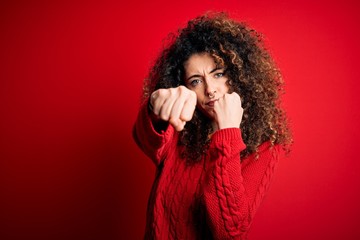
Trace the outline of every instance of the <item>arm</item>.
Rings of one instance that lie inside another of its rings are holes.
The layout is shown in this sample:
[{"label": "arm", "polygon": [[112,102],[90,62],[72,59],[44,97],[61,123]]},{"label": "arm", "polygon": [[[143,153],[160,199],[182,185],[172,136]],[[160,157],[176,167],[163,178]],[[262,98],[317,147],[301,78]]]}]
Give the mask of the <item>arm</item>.
[{"label": "arm", "polygon": [[166,122],[161,122],[155,121],[151,115],[152,114],[148,108],[148,99],[141,107],[132,131],[133,137],[135,141],[140,148],[146,155],[152,159],[156,166],[160,164],[164,157],[170,144],[170,141],[173,137],[174,133],[174,129],[171,125]]},{"label": "arm", "polygon": [[133,137],[138,145],[154,162],[158,166],[165,157],[165,155],[171,144],[169,144],[177,139],[173,139],[174,130],[180,131],[183,130],[185,123],[191,120],[196,104],[196,94],[192,91],[183,86],[176,87],[178,88],[160,89],[153,92],[148,100],[141,107],[137,120],[133,129]]},{"label": "arm", "polygon": [[240,239],[245,236],[250,226],[253,217],[260,203],[268,189],[277,161],[277,145],[271,149],[269,143],[265,143],[259,147],[259,159],[254,160],[254,156],[250,156],[240,163],[240,151],[246,148],[241,137],[240,129],[236,128],[228,128],[216,132],[213,136],[209,151],[210,155],[208,160],[206,184],[204,188],[204,202],[207,213],[207,221],[215,239]]}]

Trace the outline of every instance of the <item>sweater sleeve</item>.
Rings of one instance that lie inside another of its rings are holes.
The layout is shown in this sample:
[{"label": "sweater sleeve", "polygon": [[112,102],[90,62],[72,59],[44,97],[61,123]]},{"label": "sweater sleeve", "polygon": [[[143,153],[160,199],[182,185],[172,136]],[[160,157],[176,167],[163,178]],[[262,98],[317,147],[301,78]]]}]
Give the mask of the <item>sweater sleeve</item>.
[{"label": "sweater sleeve", "polygon": [[160,130],[156,130],[151,119],[148,108],[148,99],[140,108],[136,121],[133,127],[132,134],[134,139],[136,143],[140,148],[155,164],[157,167],[164,159],[167,151],[169,147],[170,143],[175,131],[172,125],[166,123],[165,127]]},{"label": "sweater sleeve", "polygon": [[204,189],[204,200],[208,224],[215,239],[241,239],[246,238],[247,233],[254,215],[269,186],[278,158],[277,155],[277,145],[271,148],[268,142],[261,145],[258,150],[259,158],[255,160],[255,154],[251,155],[241,162],[240,159],[240,152],[246,148],[241,136],[240,128],[229,128],[220,130],[214,133],[209,149],[209,157],[206,169],[207,173]]}]

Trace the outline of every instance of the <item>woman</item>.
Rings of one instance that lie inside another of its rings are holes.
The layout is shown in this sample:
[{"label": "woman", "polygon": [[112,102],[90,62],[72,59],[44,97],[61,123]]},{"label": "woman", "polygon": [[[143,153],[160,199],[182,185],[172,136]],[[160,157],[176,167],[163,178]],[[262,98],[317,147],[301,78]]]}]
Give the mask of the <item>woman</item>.
[{"label": "woman", "polygon": [[291,138],[284,112],[280,107],[279,93],[282,89],[282,78],[272,59],[263,46],[260,35],[245,25],[228,18],[225,13],[205,14],[190,21],[187,26],[179,31],[163,51],[152,68],[144,86],[144,101],[133,129],[133,135],[137,144],[156,165],[157,172],[148,204],[145,239],[245,239],[255,213],[269,186],[280,152],[289,149]]}]

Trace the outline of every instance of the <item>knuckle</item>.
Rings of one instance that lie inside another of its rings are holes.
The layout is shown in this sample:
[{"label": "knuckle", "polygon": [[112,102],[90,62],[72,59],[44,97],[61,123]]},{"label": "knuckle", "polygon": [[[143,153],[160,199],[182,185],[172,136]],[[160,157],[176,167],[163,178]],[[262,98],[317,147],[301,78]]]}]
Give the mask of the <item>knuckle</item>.
[{"label": "knuckle", "polygon": [[153,92],[152,92],[150,96],[150,102],[153,102],[157,99],[158,95],[158,90]]},{"label": "knuckle", "polygon": [[187,90],[188,89],[184,86],[182,85],[178,87],[179,91],[183,92]]},{"label": "knuckle", "polygon": [[179,95],[182,96],[187,96],[188,94],[188,89],[186,87],[182,86],[180,86],[179,89]]},{"label": "knuckle", "polygon": [[177,98],[180,96],[181,96],[182,92],[179,87],[175,88],[172,88],[171,91],[171,96],[173,96]]},{"label": "knuckle", "polygon": [[176,126],[176,120],[174,118],[170,118],[169,121],[170,124],[174,126]]},{"label": "knuckle", "polygon": [[191,120],[191,116],[190,118],[189,114],[181,114],[180,118],[182,119],[180,120],[186,121],[190,121]]},{"label": "knuckle", "polygon": [[157,115],[161,114],[159,112],[159,108],[155,106],[150,110],[156,115]]},{"label": "knuckle", "polygon": [[196,103],[197,96],[195,92],[190,90],[189,93],[188,97],[186,98],[189,99],[191,101]]},{"label": "knuckle", "polygon": [[158,96],[161,97],[163,97],[165,95],[166,89],[160,89],[156,92],[158,92]]},{"label": "knuckle", "polygon": [[184,90],[183,91],[183,86],[180,86],[175,89],[180,96],[183,94]]},{"label": "knuckle", "polygon": [[168,115],[164,113],[160,113],[159,117],[163,120],[166,121],[170,120],[169,119],[169,116]]}]

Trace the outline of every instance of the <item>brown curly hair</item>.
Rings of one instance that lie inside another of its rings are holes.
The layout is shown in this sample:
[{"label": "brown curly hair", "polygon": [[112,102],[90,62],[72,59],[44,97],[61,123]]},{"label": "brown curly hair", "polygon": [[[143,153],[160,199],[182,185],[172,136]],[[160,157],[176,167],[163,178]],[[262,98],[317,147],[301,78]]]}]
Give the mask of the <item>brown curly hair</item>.
[{"label": "brown curly hair", "polygon": [[[241,153],[241,158],[256,152],[258,147],[265,141],[270,141],[272,145],[281,144],[285,150],[289,151],[292,142],[291,133],[288,127],[286,114],[280,106],[279,94],[283,92],[283,80],[280,72],[263,43],[263,36],[243,23],[238,22],[229,18],[227,12],[214,13],[210,12],[189,21],[186,27],[178,30],[177,34],[170,34],[169,42],[155,62],[144,82],[143,100],[148,99],[152,92],[160,88],[173,88],[185,84],[184,79],[185,73],[184,64],[194,53],[208,53],[213,57],[216,64],[226,67],[225,73],[229,80],[227,83],[232,91],[234,91],[240,95],[244,112],[240,127],[243,139],[247,147]],[[213,131],[209,119],[196,108],[192,120],[186,124],[184,130],[180,133],[179,144],[185,147],[182,155],[193,162],[199,160],[201,156],[207,149],[209,142],[209,134]]]}]

